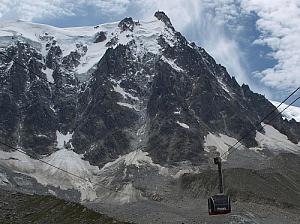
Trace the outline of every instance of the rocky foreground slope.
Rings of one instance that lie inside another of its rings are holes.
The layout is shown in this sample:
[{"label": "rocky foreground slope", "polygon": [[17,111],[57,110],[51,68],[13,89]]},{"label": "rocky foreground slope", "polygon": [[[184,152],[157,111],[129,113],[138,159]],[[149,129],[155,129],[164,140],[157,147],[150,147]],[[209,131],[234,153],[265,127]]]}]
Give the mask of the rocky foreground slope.
[{"label": "rocky foreground slope", "polygon": [[[225,192],[230,195],[232,200],[235,201],[254,202],[258,204],[266,204],[284,208],[291,208],[300,209],[299,200],[300,202],[300,173],[298,172],[300,168],[300,157],[292,154],[280,154],[272,159],[269,166],[257,170],[241,168],[228,168],[224,170]],[[211,170],[197,174],[184,174],[181,178],[181,186],[184,191],[190,193],[195,197],[206,196],[218,191],[218,176],[216,170]]]},{"label": "rocky foreground slope", "polygon": [[240,224],[244,223],[251,224],[281,224],[283,223],[296,224],[300,222],[299,212],[300,212],[299,202],[300,198],[300,180],[299,173],[300,157],[292,154],[280,154],[270,160],[268,165],[258,163],[257,166],[261,165],[261,169],[230,168],[226,166],[224,172],[225,192],[231,196],[232,204],[232,213],[221,216],[209,216],[207,210],[207,197],[218,192],[217,186],[217,172],[214,170],[202,170],[196,174],[186,173],[177,181],[175,180],[161,181],[157,191],[162,200],[142,200],[122,206],[115,204],[107,204],[102,202],[86,203],[87,206],[97,210],[124,220],[133,221],[139,223],[170,223],[225,224]]},{"label": "rocky foreground slope", "polygon": [[43,224],[45,223],[52,224],[58,223],[65,224],[93,223],[110,224],[114,223],[119,224],[125,224],[125,222],[120,222],[116,220],[100,214],[88,209],[81,205],[70,202],[63,201],[52,196],[48,196],[30,195],[20,193],[8,190],[0,189],[0,206],[1,210],[0,217],[0,223],[5,224],[28,224],[26,223]]}]

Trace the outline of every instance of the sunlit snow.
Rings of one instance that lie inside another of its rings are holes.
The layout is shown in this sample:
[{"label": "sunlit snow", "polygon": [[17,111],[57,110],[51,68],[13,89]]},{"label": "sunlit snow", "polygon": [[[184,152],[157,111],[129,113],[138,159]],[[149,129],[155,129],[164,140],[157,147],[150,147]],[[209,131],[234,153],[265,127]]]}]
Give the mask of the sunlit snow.
[{"label": "sunlit snow", "polygon": [[[78,44],[87,47],[87,51],[81,55],[79,66],[75,69],[77,74],[85,74],[98,63],[109,47],[115,48],[120,44],[125,45],[134,39],[135,44],[133,50],[137,56],[142,56],[146,53],[150,53],[157,54],[161,53],[161,48],[158,42],[159,37],[162,35],[167,43],[172,47],[176,41],[176,38],[173,30],[169,28],[161,21],[155,18],[153,21],[139,21],[139,25],[135,25],[133,32],[127,31],[121,31],[118,26],[118,22],[98,25],[96,29],[94,26],[80,27],[62,28],[22,21],[14,22],[0,22],[0,47],[6,47],[18,40],[29,43],[40,52],[45,57],[47,52],[45,46],[48,40],[47,39],[43,40],[43,37],[53,37],[59,47],[61,48],[63,56],[67,56],[73,51],[81,51],[78,48]],[[100,30],[106,34],[106,38],[103,42],[94,43],[95,37]],[[112,46],[108,44],[113,38],[117,40],[117,43],[112,45]],[[50,71],[45,73],[50,75],[48,77],[51,81]]]},{"label": "sunlit snow", "polygon": [[[82,180],[77,177],[73,176],[54,167],[48,165],[39,161],[32,159],[28,156],[20,152],[16,151],[12,152],[8,152],[0,151],[0,163],[10,167],[14,171],[26,174],[36,179],[40,184],[45,185],[51,185],[65,190],[70,189],[74,189],[78,190],[81,194],[81,200],[94,200],[97,196],[94,188],[90,182]],[[93,181],[95,175],[99,172],[99,168],[95,166],[90,165],[88,161],[83,160],[81,155],[76,154],[73,150],[61,149],[48,156],[43,158],[43,162],[44,161],[62,169],[66,171],[89,180]]]},{"label": "sunlit snow", "polygon": [[115,92],[116,92],[122,95],[124,99],[130,98],[134,100],[140,100],[136,97],[135,97],[131,94],[127,92],[117,83],[117,84],[113,86]]},{"label": "sunlit snow", "polygon": [[[228,152],[228,149],[236,143],[237,143],[237,141],[236,139],[223,134],[219,134],[217,135],[210,133],[204,138],[204,149],[209,152],[210,150],[209,148],[213,146],[216,150],[217,151],[222,155],[227,152]],[[226,153],[224,157],[226,158]]]},{"label": "sunlit snow", "polygon": [[51,83],[54,83],[54,79],[52,75],[53,74],[53,70],[48,68],[47,68],[44,70],[43,71],[46,75],[47,81]]},{"label": "sunlit snow", "polygon": [[285,151],[287,151],[295,153],[300,153],[300,146],[293,143],[289,140],[287,136],[281,133],[273,127],[271,125],[267,125],[263,123],[265,134],[258,132],[256,134],[256,138],[255,138],[259,145],[259,148],[262,149],[266,148],[274,152]]},{"label": "sunlit snow", "polygon": [[118,166],[121,164],[128,166],[132,165],[138,168],[145,165],[149,165],[153,167],[157,167],[159,169],[159,173],[163,175],[165,175],[167,172],[166,168],[163,167],[158,164],[155,164],[150,156],[148,152],[145,152],[141,150],[135,150],[125,155],[121,156],[117,159],[114,161],[107,163],[101,170],[101,171],[105,171],[106,169],[110,169],[113,167]]},{"label": "sunlit snow", "polygon": [[189,129],[189,126],[187,124],[179,122],[180,121],[175,122],[182,127],[188,129]]},{"label": "sunlit snow", "polygon": [[161,59],[165,62],[169,64],[172,68],[178,72],[182,72],[185,71],[176,64],[174,59],[170,59],[165,57],[166,56],[162,56]]},{"label": "sunlit snow", "polygon": [[[300,122],[300,107],[292,106],[289,107],[282,113],[285,118],[289,120],[293,119],[293,118],[298,122]],[[283,104],[279,107],[279,111],[281,111],[285,109],[288,105],[287,104]],[[275,101],[270,101],[273,105],[277,107],[280,103]]]},{"label": "sunlit snow", "polygon": [[118,105],[132,109],[136,110],[137,112],[138,110],[134,105],[126,103],[121,102],[117,102]]},{"label": "sunlit snow", "polygon": [[57,139],[57,148],[61,148],[60,149],[64,148],[66,143],[70,142],[71,138],[72,140],[73,133],[66,132],[68,133],[65,135],[60,132],[57,129],[56,133]]}]

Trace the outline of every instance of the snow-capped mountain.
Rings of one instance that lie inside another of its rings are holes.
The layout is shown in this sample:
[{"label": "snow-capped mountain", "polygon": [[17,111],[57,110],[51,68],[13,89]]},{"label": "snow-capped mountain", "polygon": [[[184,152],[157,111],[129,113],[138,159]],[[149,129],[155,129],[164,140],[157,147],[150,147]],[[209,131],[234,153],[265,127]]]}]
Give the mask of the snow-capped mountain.
[{"label": "snow-capped mountain", "polygon": [[[285,104],[282,104],[278,109],[280,110],[278,111],[283,111],[283,115],[286,119],[290,120],[293,119],[297,121],[298,122],[300,122],[300,108],[295,106],[289,106],[285,111],[284,109],[289,105]],[[281,102],[272,101],[270,102],[273,103],[276,107],[281,104],[279,103]]]},{"label": "snow-capped mountain", "polygon": [[[279,117],[264,124],[257,124],[263,117],[276,107],[263,96],[251,91],[247,85],[240,86],[227,72],[225,67],[219,64],[202,48],[186,40],[172,25],[168,17],[162,12],[156,12],[152,21],[135,21],[131,18],[126,18],[120,22],[89,27],[58,28],[45,25],[25,22],[0,22],[0,119],[0,140],[19,148],[32,157],[1,147],[0,176],[2,182],[13,186],[20,175],[33,178],[36,182],[30,181],[32,187],[55,194],[67,194],[72,189],[78,190],[80,200],[94,200],[100,197],[109,198],[113,197],[122,202],[148,197],[143,190],[162,178],[175,178],[184,172],[194,172],[213,155],[226,152],[239,139],[257,126],[242,142],[242,148],[262,156],[273,154],[286,150],[284,146],[288,143],[288,152],[299,153],[300,123]],[[33,159],[38,158],[92,181],[84,184],[79,180],[61,171]],[[108,187],[117,187],[126,198],[115,192],[109,193],[93,183],[100,183]],[[144,186],[137,189],[136,182]],[[18,187],[25,183],[18,181]],[[150,190],[155,192],[155,186]],[[277,137],[272,137],[275,132]]]}]

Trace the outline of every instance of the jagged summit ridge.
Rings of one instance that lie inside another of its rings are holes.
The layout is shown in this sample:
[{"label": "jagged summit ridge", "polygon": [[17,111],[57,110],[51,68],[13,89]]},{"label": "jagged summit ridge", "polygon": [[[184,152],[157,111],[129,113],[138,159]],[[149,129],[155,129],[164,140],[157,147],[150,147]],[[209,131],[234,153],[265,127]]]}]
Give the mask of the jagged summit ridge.
[{"label": "jagged summit ridge", "polygon": [[[48,51],[62,51],[60,52],[55,52],[58,56],[63,58],[71,54],[75,55],[78,62],[75,71],[80,74],[85,73],[97,63],[109,47],[115,47],[119,44],[125,45],[134,39],[144,50],[156,53],[159,47],[157,43],[157,39],[160,35],[165,36],[168,42],[172,41],[174,33],[169,30],[165,25],[165,23],[157,19],[149,22],[143,22],[135,21],[131,18],[126,18],[118,23],[114,23],[99,25],[92,27],[83,27],[61,28],[52,27],[47,25],[36,24],[27,22],[2,22],[1,25],[0,42],[3,47],[10,45],[17,41],[28,43],[45,57],[48,57]],[[133,30],[135,26],[137,30]],[[58,45],[60,49],[56,49]]]},{"label": "jagged summit ridge", "polygon": [[174,30],[175,30],[171,22],[171,21],[167,15],[162,11],[158,11],[156,12],[155,12],[154,16],[159,20],[163,21],[165,24],[165,25]]},{"label": "jagged summit ridge", "polygon": [[134,22],[132,18],[131,17],[127,17],[125,18],[121,21],[119,22],[118,26],[121,30],[122,31],[127,31],[125,30],[133,31],[134,27],[134,26],[139,24],[138,22]]}]

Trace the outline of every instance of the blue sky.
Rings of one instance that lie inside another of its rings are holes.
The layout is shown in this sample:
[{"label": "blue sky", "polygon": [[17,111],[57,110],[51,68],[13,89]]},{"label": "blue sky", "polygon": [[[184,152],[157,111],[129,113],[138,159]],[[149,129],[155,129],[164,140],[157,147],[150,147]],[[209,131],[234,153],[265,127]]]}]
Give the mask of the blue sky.
[{"label": "blue sky", "polygon": [[[127,16],[142,20],[150,20],[156,10],[163,10],[170,18],[175,28],[184,34],[188,40],[193,41],[207,50],[218,62],[226,66],[230,74],[235,76],[240,84],[247,83],[255,91],[263,94],[270,99],[280,101],[291,92],[300,85],[300,0],[171,0],[76,0],[42,0],[35,2],[28,0],[0,0],[0,20],[13,20],[20,19],[62,27],[94,25],[104,23],[118,21]],[[300,101],[296,104],[300,107]]]}]

